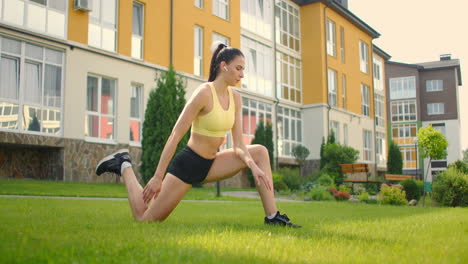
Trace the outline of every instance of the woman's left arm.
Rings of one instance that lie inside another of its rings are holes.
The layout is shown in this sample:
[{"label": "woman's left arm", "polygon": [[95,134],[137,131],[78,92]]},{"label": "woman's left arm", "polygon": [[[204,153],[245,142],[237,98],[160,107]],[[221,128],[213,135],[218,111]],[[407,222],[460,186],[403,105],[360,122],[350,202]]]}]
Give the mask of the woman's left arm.
[{"label": "woman's left arm", "polygon": [[268,190],[272,190],[272,186],[269,179],[265,174],[258,166],[252,158],[243,141],[242,134],[242,107],[240,94],[232,89],[234,95],[235,105],[235,120],[231,132],[233,143],[233,148],[238,157],[250,168],[254,177],[257,186],[259,186],[261,181]]}]

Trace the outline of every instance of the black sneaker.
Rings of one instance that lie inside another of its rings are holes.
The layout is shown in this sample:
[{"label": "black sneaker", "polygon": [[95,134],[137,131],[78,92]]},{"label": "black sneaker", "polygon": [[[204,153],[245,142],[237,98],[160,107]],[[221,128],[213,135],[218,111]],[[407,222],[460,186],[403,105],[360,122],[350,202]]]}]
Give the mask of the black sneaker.
[{"label": "black sneaker", "polygon": [[116,174],[120,176],[121,174],[121,167],[122,163],[126,161],[130,163],[131,163],[131,159],[127,149],[122,149],[102,159],[98,164],[95,171],[98,176],[99,176],[103,173],[108,172]]},{"label": "black sneaker", "polygon": [[265,219],[264,223],[267,225],[275,225],[286,226],[294,228],[298,228],[302,227],[302,226],[294,224],[291,222],[290,221],[286,214],[281,215],[279,211],[278,211],[273,219],[268,219],[268,217],[265,217]]}]

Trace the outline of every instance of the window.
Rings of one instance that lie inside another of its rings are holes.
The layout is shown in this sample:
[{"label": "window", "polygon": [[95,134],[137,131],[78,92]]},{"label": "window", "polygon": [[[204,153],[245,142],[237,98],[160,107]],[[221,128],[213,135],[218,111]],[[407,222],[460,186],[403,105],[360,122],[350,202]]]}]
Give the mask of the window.
[{"label": "window", "polygon": [[116,93],[116,82],[115,80],[102,77],[89,75],[87,79],[87,111],[85,121],[85,135],[86,137],[103,139],[109,141],[114,139],[115,126],[114,126],[116,114],[115,115],[116,103],[115,97]]},{"label": "window", "polygon": [[378,58],[374,57],[373,60],[373,79],[375,90],[382,91],[383,91],[384,85],[383,83],[384,81],[382,77],[382,61]]},{"label": "window", "polygon": [[215,33],[213,33],[212,35],[212,39],[213,41],[211,42],[219,41],[228,46],[230,45],[230,42],[228,38],[222,35]]},{"label": "window", "polygon": [[272,40],[272,24],[273,20],[272,7],[273,9],[272,1],[256,0],[241,0],[241,24],[242,28],[246,29],[259,35],[267,39]]},{"label": "window", "polygon": [[213,14],[223,19],[228,20],[229,20],[229,0],[213,0]]},{"label": "window", "polygon": [[361,96],[362,104],[362,114],[365,116],[370,116],[370,95],[369,88],[367,85],[361,84],[361,92],[362,98]]},{"label": "window", "polygon": [[417,151],[415,146],[400,146],[400,151],[402,155],[403,163],[403,168],[406,169],[416,169],[417,167]]},{"label": "window", "polygon": [[276,42],[295,51],[300,52],[300,24],[299,9],[288,1],[284,0],[279,0],[281,1],[276,1],[275,15],[276,35]]},{"label": "window", "polygon": [[385,150],[386,145],[385,138],[385,134],[380,132],[376,132],[376,151],[377,157],[379,162],[384,162],[386,159],[386,148]]},{"label": "window", "polygon": [[401,101],[391,102],[391,116],[392,122],[411,121],[416,121],[417,117],[416,106],[416,101],[414,100],[403,100],[405,101]]},{"label": "window", "polygon": [[243,140],[245,144],[250,144],[254,137],[257,125],[262,121],[265,121],[273,125],[272,116],[272,106],[273,105],[244,97],[242,99],[242,116]]},{"label": "window", "polygon": [[279,106],[277,114],[277,131],[279,140],[278,141],[278,152],[280,156],[292,157],[292,148],[299,144],[301,144],[302,140],[302,125],[301,112],[296,110]]},{"label": "window", "polygon": [[281,98],[295,102],[301,103],[302,99],[301,76],[301,64],[300,60],[282,53],[277,52],[277,92],[281,97]]},{"label": "window", "polygon": [[368,72],[369,74],[369,61],[368,44],[363,42],[364,41],[359,41],[360,60],[360,71],[367,74]]},{"label": "window", "polygon": [[195,26],[194,31],[194,75],[201,76],[203,75],[203,30],[200,26]]},{"label": "window", "polygon": [[377,127],[383,127],[385,126],[384,121],[385,123],[384,114],[384,98],[382,95],[376,94],[375,95],[375,122]]},{"label": "window", "polygon": [[327,19],[327,29],[326,33],[327,37],[327,54],[331,56],[336,56],[336,39],[335,26],[336,28],[335,22],[329,19]]},{"label": "window", "polygon": [[[434,129],[440,131],[445,137],[446,135],[446,128],[445,123],[437,123],[435,124],[431,124],[431,125]],[[447,156],[446,156],[440,160],[437,160],[438,161],[445,161],[447,160]],[[446,148],[446,154],[447,152],[448,148],[447,150]],[[447,165],[443,166],[446,167],[446,166]],[[432,160],[435,161],[436,161],[436,160]]]},{"label": "window", "polygon": [[330,121],[330,134],[333,130],[333,132],[335,136],[335,140],[338,144],[340,142],[339,123],[335,121]]},{"label": "window", "polygon": [[64,65],[63,60],[65,54],[61,51],[50,49],[39,45],[8,38],[0,37],[0,48],[1,52],[0,63],[0,129],[10,129],[22,131],[28,131],[58,135],[62,133],[61,121]]},{"label": "window", "polygon": [[144,22],[143,16],[144,12],[143,11],[143,6],[141,3],[135,2],[133,4],[133,8],[132,31],[132,49],[131,53],[132,57],[140,59],[144,58],[143,57],[143,20]]},{"label": "window", "polygon": [[61,0],[6,0],[0,1],[0,20],[10,24],[21,26],[34,31],[51,35],[57,37],[62,38],[66,38],[67,10],[67,1]]},{"label": "window", "polygon": [[411,123],[413,124],[394,124],[392,127],[392,136],[395,141],[395,143],[399,145],[414,144],[414,139],[416,138],[417,134],[417,127],[415,123]]},{"label": "window", "polygon": [[344,29],[341,25],[340,30],[340,40],[341,38],[340,47],[341,61],[344,62],[345,62],[345,36]]},{"label": "window", "polygon": [[89,15],[88,43],[89,45],[109,51],[116,52],[116,38],[117,30],[116,23],[117,19],[116,14],[117,13],[116,0],[92,0],[92,10]]},{"label": "window", "polygon": [[367,130],[363,130],[363,160],[366,161],[372,161],[372,132]]},{"label": "window", "polygon": [[443,89],[443,80],[427,80],[426,83],[426,91],[429,92],[442,91]]},{"label": "window", "polygon": [[341,92],[342,96],[342,107],[345,109],[347,109],[346,91],[346,75],[344,74],[342,74],[342,88]]},{"label": "window", "polygon": [[194,5],[198,8],[203,9],[203,4],[204,4],[203,2],[205,1],[201,0],[195,0]]},{"label": "window", "polygon": [[142,124],[143,108],[142,110],[143,103],[142,99],[143,89],[142,85],[132,84],[131,88],[130,107],[130,142],[140,142],[142,133]]},{"label": "window", "polygon": [[427,104],[427,109],[428,115],[433,115],[444,114],[444,103],[430,103],[432,104]]},{"label": "window", "polygon": [[337,106],[337,75],[336,71],[329,69],[328,70],[328,95],[329,105],[332,106]]},{"label": "window", "polygon": [[241,49],[245,56],[246,67],[244,73],[244,77],[242,81],[242,87],[261,94],[269,96],[273,96],[273,69],[274,65],[272,65],[271,60],[273,53],[271,48],[251,39],[242,36],[241,41]]},{"label": "window", "polygon": [[389,83],[390,81],[390,99],[394,100],[395,99],[415,98],[416,96],[416,91],[415,76],[408,76],[410,77],[390,78]]},{"label": "window", "polygon": [[343,124],[343,144],[346,146],[348,146],[348,126],[347,124]]}]

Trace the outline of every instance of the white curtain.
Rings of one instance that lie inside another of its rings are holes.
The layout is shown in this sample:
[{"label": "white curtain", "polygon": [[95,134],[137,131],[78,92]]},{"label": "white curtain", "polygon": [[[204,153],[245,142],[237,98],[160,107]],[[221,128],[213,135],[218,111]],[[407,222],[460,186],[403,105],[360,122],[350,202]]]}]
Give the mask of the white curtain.
[{"label": "white curtain", "polygon": [[62,70],[61,67],[45,64],[44,91],[44,105],[48,106],[57,107],[61,107],[61,74]]},{"label": "white curtain", "polygon": [[18,59],[5,57],[1,57],[0,70],[0,97],[3,98],[14,99],[18,99]]},{"label": "white curtain", "polygon": [[41,104],[42,91],[41,86],[42,86],[41,79],[41,65],[35,63],[25,62],[25,83],[24,98],[26,102],[30,103],[34,103]]}]

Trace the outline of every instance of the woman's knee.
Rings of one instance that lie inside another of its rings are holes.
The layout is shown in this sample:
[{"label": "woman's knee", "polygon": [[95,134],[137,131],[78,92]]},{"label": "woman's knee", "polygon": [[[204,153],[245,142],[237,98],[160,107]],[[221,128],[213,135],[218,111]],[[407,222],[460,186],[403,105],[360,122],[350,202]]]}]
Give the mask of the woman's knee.
[{"label": "woman's knee", "polygon": [[269,158],[269,155],[268,150],[265,146],[257,144],[253,145],[252,146],[251,155],[253,156],[254,160],[259,161],[262,159]]}]

